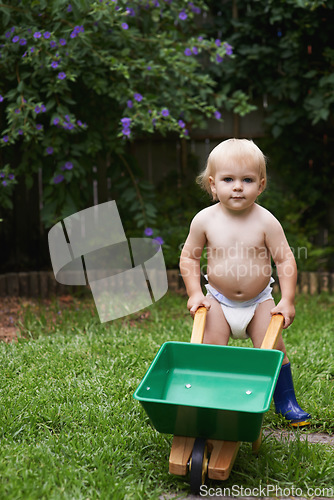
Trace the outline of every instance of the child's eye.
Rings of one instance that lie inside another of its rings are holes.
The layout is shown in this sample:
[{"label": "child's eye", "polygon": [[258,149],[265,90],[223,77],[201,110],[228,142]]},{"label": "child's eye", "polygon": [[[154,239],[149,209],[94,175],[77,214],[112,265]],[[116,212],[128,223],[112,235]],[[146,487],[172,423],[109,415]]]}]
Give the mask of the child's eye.
[{"label": "child's eye", "polygon": [[222,180],[225,182],[231,182],[234,180],[230,177],[226,177]]},{"label": "child's eye", "polygon": [[252,183],[253,181],[254,180],[250,178],[246,178],[245,177],[244,182],[248,183]]}]

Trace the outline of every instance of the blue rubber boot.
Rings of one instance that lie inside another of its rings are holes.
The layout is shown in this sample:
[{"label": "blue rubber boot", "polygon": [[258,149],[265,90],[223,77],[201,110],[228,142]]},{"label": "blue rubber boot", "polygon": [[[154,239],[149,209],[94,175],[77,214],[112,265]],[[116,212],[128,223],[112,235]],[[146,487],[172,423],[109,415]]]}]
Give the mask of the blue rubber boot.
[{"label": "blue rubber boot", "polygon": [[290,363],[282,365],[280,373],[274,393],[274,400],[276,412],[283,415],[289,422],[292,426],[303,426],[308,425],[311,415],[301,409],[296,399],[293,383]]}]

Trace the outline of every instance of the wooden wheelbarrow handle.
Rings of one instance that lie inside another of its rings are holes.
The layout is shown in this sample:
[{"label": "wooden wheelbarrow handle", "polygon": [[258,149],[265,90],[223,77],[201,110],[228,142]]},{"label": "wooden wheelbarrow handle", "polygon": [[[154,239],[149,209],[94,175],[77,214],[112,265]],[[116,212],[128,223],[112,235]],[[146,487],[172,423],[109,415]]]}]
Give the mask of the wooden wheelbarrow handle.
[{"label": "wooden wheelbarrow handle", "polygon": [[191,338],[190,342],[193,343],[200,343],[200,345],[203,341],[204,332],[206,320],[207,311],[206,307],[202,306],[197,309],[194,318]]},{"label": "wooden wheelbarrow handle", "polygon": [[272,317],[261,346],[261,349],[275,349],[276,346],[283,330],[284,318],[282,314],[276,314],[272,316]]},{"label": "wooden wheelbarrow handle", "polygon": [[[262,343],[261,346],[262,349],[275,349],[283,329],[284,318],[282,314],[277,314],[272,316],[271,320]],[[207,310],[205,307],[199,307],[195,314],[193,325],[192,333],[190,343],[202,343],[203,341],[204,332],[206,320]]]}]

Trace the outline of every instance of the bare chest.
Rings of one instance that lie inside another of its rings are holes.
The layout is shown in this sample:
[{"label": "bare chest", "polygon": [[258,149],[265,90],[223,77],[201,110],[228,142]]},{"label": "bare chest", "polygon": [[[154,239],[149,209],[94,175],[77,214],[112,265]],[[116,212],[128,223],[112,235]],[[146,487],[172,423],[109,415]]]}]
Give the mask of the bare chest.
[{"label": "bare chest", "polygon": [[246,227],[224,227],[212,229],[210,227],[207,233],[207,255],[209,259],[230,259],[246,260],[260,258],[267,258],[268,254],[268,250],[265,243],[265,238],[264,231],[255,226],[250,230]]}]

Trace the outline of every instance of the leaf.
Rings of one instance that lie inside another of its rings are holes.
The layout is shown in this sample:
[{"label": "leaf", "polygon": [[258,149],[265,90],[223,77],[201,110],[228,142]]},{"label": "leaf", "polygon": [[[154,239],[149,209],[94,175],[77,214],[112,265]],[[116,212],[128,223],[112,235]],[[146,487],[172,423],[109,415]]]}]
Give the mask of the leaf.
[{"label": "leaf", "polygon": [[272,128],[272,133],[274,138],[276,138],[280,136],[282,132],[282,128],[280,126],[276,125],[273,127]]},{"label": "leaf", "polygon": [[11,19],[10,8],[4,5],[3,4],[0,8],[0,13],[2,14],[2,18],[3,26],[6,27],[9,23]]}]

